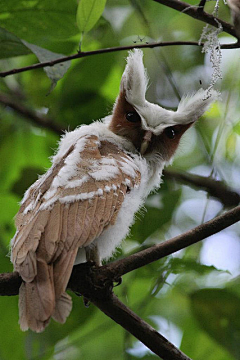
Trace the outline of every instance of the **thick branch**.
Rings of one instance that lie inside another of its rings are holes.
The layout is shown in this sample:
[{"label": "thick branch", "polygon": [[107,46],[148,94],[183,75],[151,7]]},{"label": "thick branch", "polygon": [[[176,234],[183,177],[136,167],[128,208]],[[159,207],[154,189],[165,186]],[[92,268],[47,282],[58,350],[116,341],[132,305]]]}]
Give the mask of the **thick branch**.
[{"label": "thick branch", "polygon": [[[80,264],[74,268],[68,286],[72,291],[83,295],[94,303],[98,307],[115,321],[125,328],[154,352],[165,360],[176,360],[183,359],[188,360],[187,356],[182,353],[117,299],[112,293],[112,281],[129,272],[166,256],[197,242],[209,236],[214,234],[235,223],[240,220],[240,206],[239,206],[181,235],[121,260],[116,261],[100,268],[94,269],[89,268],[89,264]],[[0,295],[17,295],[21,282],[21,278],[15,273],[11,274],[1,274],[0,279]]]},{"label": "thick branch", "polygon": [[[0,72],[0,77],[4,77],[15,74],[32,70],[49,66],[51,67],[59,63],[61,63],[75,59],[82,58],[90,56],[102,54],[122,51],[131,50],[135,48],[153,48],[157,47],[176,46],[188,45],[195,46],[199,46],[199,42],[187,41],[176,41],[174,42],[160,42],[140,44],[128,45],[130,46],[115,47],[86,52],[80,52],[76,54],[69,56],[63,57],[55,60],[39,63],[24,67],[3,72]],[[231,44],[225,44],[221,45],[221,49],[228,49],[239,48],[240,44],[236,43]],[[235,37],[235,33],[231,26],[228,24],[231,29],[231,32],[228,32]],[[204,44],[200,44],[201,47]]]},{"label": "thick branch", "polygon": [[49,129],[60,135],[63,134],[62,128],[51,119],[45,116],[43,116],[32,110],[27,107],[19,102],[17,102],[10,97],[2,93],[0,93],[0,103],[7,107],[11,108],[21,115],[28,119],[33,123],[37,125],[46,129]]},{"label": "thick branch", "polygon": [[68,285],[76,294],[81,293],[82,294],[108,316],[113,320],[124,328],[144,344],[151,350],[160,357],[165,360],[189,360],[189,358],[178,349],[152,327],[121,302],[112,292],[112,282],[107,279],[101,281],[98,276],[99,268],[92,267],[87,264],[81,264],[81,275],[79,278],[79,273],[77,267],[74,268],[70,281]]},{"label": "thick branch", "polygon": [[199,189],[200,188],[208,192],[209,195],[216,198],[221,201],[224,205],[228,207],[237,206],[240,202],[240,195],[236,192],[231,189],[222,182],[213,179],[209,177],[205,177],[193,174],[185,173],[177,171],[171,170],[165,170],[164,173],[165,178],[174,179],[181,182],[181,183],[189,185]]},{"label": "thick branch", "polygon": [[19,288],[22,282],[22,280],[18,273],[16,272],[12,272],[14,273],[4,273],[0,274],[0,296],[13,296],[18,295],[19,291]]},{"label": "thick branch", "polygon": [[234,29],[233,25],[230,24],[203,11],[203,9],[198,7],[199,6],[193,6],[187,3],[183,2],[179,0],[153,0],[156,2],[172,8],[180,12],[183,12],[188,15],[198,20],[202,21],[211,25],[218,28],[220,23],[222,26],[223,31],[235,37],[237,37],[236,33]]},{"label": "thick branch", "polygon": [[144,344],[158,356],[165,360],[191,360],[187,356],[178,349],[152,327],[127,307],[113,294],[107,301],[102,301],[94,300],[93,303],[102,311],[113,320],[124,328],[133,335]]},{"label": "thick branch", "polygon": [[144,266],[169,255],[175,252],[185,248],[221,231],[231,225],[232,225],[240,220],[240,206],[238,206],[226,212],[219,216],[180,235],[144,250],[141,251],[127,257],[113,262],[102,267],[100,273],[107,278],[118,279],[123,275],[136,269]]},{"label": "thick branch", "polygon": [[[93,268],[89,264],[81,264],[81,277],[74,268],[68,287],[77,294],[81,294],[93,303],[108,316],[128,331],[151,350],[160,357],[165,360],[191,360],[147,323],[138,316],[122,303],[112,292],[112,281],[107,281],[101,282],[98,278],[98,273],[99,269]],[[22,281],[19,275],[16,273],[0,274],[0,295],[15,295],[19,294],[17,293]],[[6,292],[3,294],[2,292],[2,286]],[[15,293],[13,293],[11,288],[15,288]]]},{"label": "thick branch", "polygon": [[[125,274],[169,255],[175,252],[187,247],[221,231],[231,225],[232,225],[240,220],[240,206],[238,206],[226,212],[221,215],[178,236],[146,249],[124,258],[105,265],[98,269],[98,276],[99,281],[104,282],[114,281]],[[16,273],[8,274],[1,274],[0,281],[0,296],[8,295],[7,296],[18,294],[19,284],[16,280],[17,276]],[[74,269],[78,274],[79,281],[83,279],[83,272],[84,264],[81,264],[74,267]],[[15,279],[9,289],[5,291],[6,284],[10,281],[12,277]],[[72,283],[70,279],[69,288],[73,290],[71,285]]]}]

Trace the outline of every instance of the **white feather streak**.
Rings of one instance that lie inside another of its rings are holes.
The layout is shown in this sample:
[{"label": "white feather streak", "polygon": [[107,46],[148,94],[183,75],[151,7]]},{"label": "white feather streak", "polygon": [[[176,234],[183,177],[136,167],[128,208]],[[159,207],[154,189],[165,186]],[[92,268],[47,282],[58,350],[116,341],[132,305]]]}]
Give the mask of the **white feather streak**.
[{"label": "white feather streak", "polygon": [[93,171],[88,174],[94,179],[98,181],[105,180],[113,179],[114,178],[119,174],[119,170],[117,166],[107,165],[102,165],[95,171]]},{"label": "white feather streak", "polygon": [[89,180],[89,176],[88,175],[84,175],[82,178],[78,179],[73,179],[75,180],[70,179],[68,183],[67,183],[65,187],[67,188],[71,188],[80,187]]}]

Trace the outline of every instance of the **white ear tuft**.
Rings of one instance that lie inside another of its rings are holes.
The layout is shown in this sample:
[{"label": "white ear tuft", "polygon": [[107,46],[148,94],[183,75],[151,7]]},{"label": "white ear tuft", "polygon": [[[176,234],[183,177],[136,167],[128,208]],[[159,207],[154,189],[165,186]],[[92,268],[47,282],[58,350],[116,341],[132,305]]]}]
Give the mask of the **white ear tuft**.
[{"label": "white ear tuft", "polygon": [[219,98],[219,93],[213,89],[207,90],[200,89],[192,96],[187,96],[181,99],[177,110],[174,115],[174,120],[178,123],[189,123],[195,121],[203,115],[206,110],[210,107],[211,103]]},{"label": "white ear tuft", "polygon": [[124,93],[127,101],[134,106],[135,105],[143,106],[145,101],[145,94],[147,89],[148,79],[146,71],[143,64],[143,55],[142,51],[138,49],[134,49],[134,51],[130,51],[127,60],[127,64],[123,74],[121,82],[120,91]]}]

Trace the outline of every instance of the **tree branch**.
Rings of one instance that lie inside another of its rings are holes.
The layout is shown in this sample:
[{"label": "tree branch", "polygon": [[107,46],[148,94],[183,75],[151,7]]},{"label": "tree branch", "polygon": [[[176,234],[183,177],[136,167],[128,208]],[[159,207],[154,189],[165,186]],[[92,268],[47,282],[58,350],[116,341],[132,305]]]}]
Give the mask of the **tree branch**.
[{"label": "tree branch", "polygon": [[198,12],[203,12],[203,10],[207,0],[200,0],[198,7]]},{"label": "tree branch", "polygon": [[[240,205],[222,215],[181,235],[121,260],[117,261],[94,270],[87,264],[82,264],[74,268],[68,287],[73,291],[86,297],[108,316],[123,327],[164,360],[191,360],[153,328],[122,303],[112,292],[112,281],[131,271],[164,257],[199,241],[239,221],[240,217]],[[83,52],[52,61],[36,64],[22,68],[0,73],[1,77],[39,68],[50,66],[67,61],[88,56],[138,48],[151,48],[163,46],[184,45],[191,45],[198,46],[197,42],[183,42],[171,42],[144,44],[104,49],[88,52]],[[204,187],[213,196],[220,198],[223,203],[228,206],[239,202],[240,196],[229,189],[221,183],[216,188],[216,181],[207,178],[173,172],[168,172],[166,176],[185,182]],[[62,129],[50,119],[40,115],[21,104],[17,103],[6,95],[0,94],[0,103],[10,107],[22,115],[28,118],[35,124],[52,130],[56,133],[62,134]],[[184,11],[188,15],[217,27],[217,23],[214,17],[201,10],[190,7],[189,4],[173,0],[154,0],[179,11]],[[0,295],[17,295],[22,281],[17,272],[5,274],[0,274]],[[223,26],[223,30],[234,36],[237,36],[232,26],[218,19]],[[222,48],[231,48],[240,47],[239,43],[234,44],[222,45]]]},{"label": "tree branch", "polygon": [[127,307],[113,294],[110,298],[104,301],[93,300],[93,303],[102,311],[113,320],[124,328],[144,344],[157,355],[161,358],[165,360],[190,360],[190,358],[183,353],[152,327],[132,311]]},{"label": "tree branch", "polygon": [[119,279],[122,275],[144,266],[169,255],[175,252],[185,248],[219,232],[240,220],[240,205],[219,216],[180,235],[144,250],[138,252],[123,259],[117,260],[102,267],[99,272],[99,276],[115,279]]},{"label": "tree branch", "polygon": [[18,295],[20,286],[22,282],[22,280],[18,273],[17,272],[13,272],[11,273],[4,273],[0,274],[0,296],[13,296]]},{"label": "tree branch", "polygon": [[[177,41],[173,42],[158,42],[141,44],[137,44],[126,46],[115,47],[102,49],[86,52],[79,52],[73,55],[67,56],[50,61],[43,62],[24,67],[3,72],[0,72],[0,77],[4,77],[15,74],[49,66],[51,67],[57,64],[76,59],[94,55],[116,52],[130,50],[136,48],[150,48],[170,46],[183,45],[188,45],[199,46],[199,42],[185,41]],[[192,17],[198,20],[202,21],[211,25],[217,27],[221,24],[223,31],[233,36],[238,39],[234,27],[230,24],[203,11],[203,7],[205,0],[200,1],[200,6],[193,6],[187,3],[183,2],[179,0],[153,0],[156,2],[172,8],[180,12],[183,12]],[[240,47],[240,41],[230,44],[222,44],[221,47],[223,49],[231,49]],[[200,46],[204,46],[201,43]]]},{"label": "tree branch", "polygon": [[[193,6],[187,3],[183,2],[179,0],[153,0],[156,2],[161,4],[172,8],[180,12],[183,12],[188,15],[196,19],[209,24],[217,28],[219,27],[219,22],[222,26],[222,29],[227,33],[237,38],[236,32],[235,31],[233,25],[230,24],[205,12],[202,7],[200,8],[197,6]],[[199,3],[203,5],[204,2]]]},{"label": "tree branch", "polygon": [[[0,72],[0,77],[4,78],[4,77],[40,68],[43,68],[48,66],[51,67],[57,64],[72,60],[100,54],[110,53],[122,51],[131,50],[135,48],[153,48],[157,47],[176,46],[188,45],[195,46],[202,46],[204,45],[197,42],[189,41],[176,41],[174,42],[158,42],[141,44],[137,44],[126,46],[108,48],[91,51],[85,52],[80,52],[76,54],[59,58],[55,60],[43,62],[20,68],[10,70],[4,72]],[[223,49],[231,49],[240,47],[240,43],[233,43],[231,44],[222,44],[221,47]],[[232,29],[230,33],[235,37],[235,31]],[[232,27],[228,24],[229,28]]]},{"label": "tree branch", "polygon": [[[68,288],[80,295],[81,294],[92,302],[115,321],[125,328],[154,352],[165,360],[185,360],[189,359],[186,355],[181,352],[159,334],[149,325],[141,319],[117,299],[112,292],[112,281],[119,279],[122,275],[162,258],[214,234],[239,221],[240,217],[240,205],[215,218],[183,234],[164,242],[132,255],[124,259],[119,260],[99,268],[93,268],[87,263],[81,264],[74,267],[68,286]],[[20,276],[16,272],[11,274],[0,274],[0,295],[17,295],[21,282]]]},{"label": "tree branch", "polygon": [[85,52],[79,52],[73,55],[67,56],[50,61],[43,62],[20,68],[4,72],[0,72],[0,77],[4,77],[15,74],[31,70],[45,67],[49,66],[51,67],[59,63],[62,63],[67,61],[86,57],[96,55],[115,52],[129,50],[136,48],[150,48],[177,45],[194,45],[198,46],[198,42],[184,41],[179,41],[177,42],[160,42],[144,44],[136,44],[127,46],[117,47],[108,48]]},{"label": "tree branch", "polygon": [[193,174],[185,173],[168,169],[164,171],[164,177],[172,180],[174,179],[181,182],[181,183],[189,185],[194,187],[201,188],[206,191],[207,191],[209,195],[219,200],[227,207],[237,206],[240,202],[240,195],[236,192],[231,189],[226,185],[223,182],[215,180],[209,177],[205,177]]},{"label": "tree branch", "polygon": [[[152,327],[133,312],[120,301],[112,292],[112,282],[108,280],[103,282],[98,279],[98,268],[95,268],[86,263],[81,265],[81,274],[80,279],[78,271],[74,268],[68,287],[77,294],[81,294],[95,305],[108,316],[128,331],[151,350],[160,357],[165,360],[190,360],[187,356],[178,349]],[[16,295],[21,284],[21,278],[16,271],[15,273],[0,274],[0,295]],[[2,291],[4,288],[4,294]]]},{"label": "tree branch", "polygon": [[[191,360],[147,323],[126,306],[113,294],[112,289],[113,288],[111,280],[105,279],[103,282],[98,276],[99,268],[92,267],[88,264],[81,264],[81,275],[79,279],[79,273],[77,267],[74,268],[70,281],[68,285],[71,290],[78,294],[78,292],[82,294],[108,316],[113,320],[124,328],[144,344],[151,350],[160,357],[165,360]],[[83,271],[85,272],[83,277]]]},{"label": "tree branch", "polygon": [[2,93],[0,93],[0,103],[5,106],[11,108],[26,118],[27,118],[34,124],[44,128],[47,129],[54,131],[56,134],[61,135],[63,134],[63,130],[62,130],[61,126],[56,123],[51,119],[46,116],[43,116],[32,110],[27,107],[19,102],[17,102],[10,97]]},{"label": "tree branch", "polygon": [[[115,281],[125,274],[139,268],[151,263],[198,242],[206,238],[219,232],[240,220],[240,205],[230,210],[201,225],[198,226],[180,235],[144,250],[138,252],[123,259],[118,260],[98,268],[97,275],[98,281],[105,283],[111,281]],[[5,296],[17,295],[21,281],[19,282],[17,273],[0,274],[0,296]],[[84,268],[87,264],[81,264],[74,267],[74,271],[77,272],[79,278],[78,282],[82,281]],[[12,282],[8,289],[5,291],[6,284],[12,281]],[[70,278],[69,287],[72,290],[72,282]]]}]

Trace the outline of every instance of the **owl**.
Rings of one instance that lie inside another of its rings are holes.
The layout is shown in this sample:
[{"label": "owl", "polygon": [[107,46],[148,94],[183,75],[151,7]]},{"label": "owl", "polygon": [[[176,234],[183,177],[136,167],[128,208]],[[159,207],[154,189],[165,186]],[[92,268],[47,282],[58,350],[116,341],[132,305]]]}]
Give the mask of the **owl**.
[{"label": "owl", "polygon": [[103,259],[108,259],[126,236],[134,220],[134,215],[143,204],[149,193],[160,186],[163,168],[172,158],[185,131],[191,127],[217,97],[217,92],[200,89],[195,95],[182,98],[176,111],[167,110],[156,104],[148,102],[145,97],[148,84],[147,74],[143,64],[143,55],[141,50],[136,49],[128,54],[126,66],[122,76],[119,94],[113,107],[112,114],[89,125],[82,125],[71,132],[67,132],[60,141],[58,150],[52,160],[52,167],[43,175],[26,191],[16,218],[16,233],[11,242],[11,261],[23,280],[19,293],[19,322],[22,330],[30,329],[36,332],[42,332],[49,323],[51,318],[61,323],[65,322],[72,308],[71,297],[65,292],[74,264],[89,261],[95,262],[96,266],[100,266]]}]

